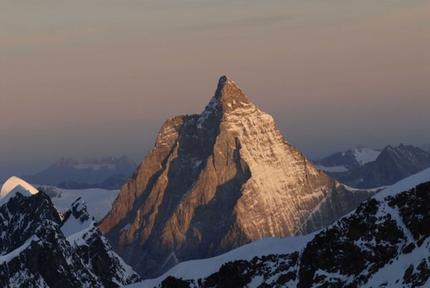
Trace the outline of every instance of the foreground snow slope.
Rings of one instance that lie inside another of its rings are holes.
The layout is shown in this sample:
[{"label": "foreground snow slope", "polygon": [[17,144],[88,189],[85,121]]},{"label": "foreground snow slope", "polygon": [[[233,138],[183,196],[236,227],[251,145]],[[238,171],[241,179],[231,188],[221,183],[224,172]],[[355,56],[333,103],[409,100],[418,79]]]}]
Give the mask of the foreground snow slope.
[{"label": "foreground snow slope", "polygon": [[286,254],[303,249],[307,242],[311,240],[314,234],[315,233],[305,236],[286,237],[282,239],[269,237],[243,246],[229,252],[216,257],[205,259],[188,261],[178,264],[163,275],[155,279],[149,279],[142,282],[126,287],[153,287],[159,285],[167,276],[173,276],[177,278],[190,279],[194,279],[205,278],[218,271],[224,263],[237,260],[251,260],[252,258],[270,254]]},{"label": "foreground snow slope", "polygon": [[51,199],[54,204],[61,213],[65,213],[70,207],[73,202],[78,198],[82,198],[85,202],[87,206],[88,213],[96,219],[96,221],[100,221],[111,210],[112,204],[116,198],[120,190],[107,190],[95,188],[80,190],[72,190],[59,188],[55,187],[56,190],[61,193],[55,196],[51,196]]}]

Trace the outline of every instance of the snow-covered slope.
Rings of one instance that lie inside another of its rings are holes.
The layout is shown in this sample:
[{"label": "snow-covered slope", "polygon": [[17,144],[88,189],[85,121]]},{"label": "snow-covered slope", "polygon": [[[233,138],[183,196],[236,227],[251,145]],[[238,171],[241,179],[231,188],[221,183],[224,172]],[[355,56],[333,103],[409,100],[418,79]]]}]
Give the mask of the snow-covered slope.
[{"label": "snow-covered slope", "polygon": [[73,202],[78,198],[82,198],[85,202],[87,206],[88,213],[92,216],[98,221],[99,221],[105,217],[112,207],[112,204],[118,195],[119,190],[108,190],[96,188],[86,189],[65,189],[56,187],[48,186],[41,186],[38,188],[45,192],[50,196],[52,201],[57,208],[61,213],[65,213],[70,207]]},{"label": "snow-covered slope", "polygon": [[352,150],[356,160],[361,166],[365,164],[376,160],[379,155],[380,155],[381,151],[378,151],[370,148],[364,147],[362,148],[357,148]]},{"label": "snow-covered slope", "polygon": [[111,247],[106,238],[102,236],[93,218],[88,214],[86,204],[83,199],[79,198],[71,205],[71,209],[66,212],[60,228],[63,234],[72,247],[76,250],[78,255],[83,259],[87,258],[87,265],[89,269],[93,269],[95,274],[100,275],[97,283],[107,287],[116,286],[122,286],[128,283],[137,281],[139,278],[132,268],[123,261],[116,253],[112,251]]},{"label": "snow-covered slope", "polygon": [[114,253],[106,239],[102,236],[93,219],[88,215],[84,201],[80,198],[72,204],[70,209],[63,215],[58,212],[47,195],[43,192],[39,192],[29,184],[16,177],[12,177],[2,188],[5,196],[0,202],[0,287],[59,287],[63,288],[72,287],[116,287],[136,282],[140,277]]},{"label": "snow-covered slope", "polygon": [[263,283],[273,287],[317,287],[327,285],[335,287],[405,287],[428,287],[430,274],[430,229],[428,225],[430,218],[430,168],[390,186],[358,207],[356,211],[350,213],[322,231],[303,237],[288,237],[284,239],[263,239],[214,258],[184,262],[173,268],[161,277],[135,284],[129,287],[159,287],[164,280],[163,287],[173,287],[181,284],[185,287],[214,287],[218,285],[225,287],[257,287]]},{"label": "snow-covered slope", "polygon": [[249,261],[253,258],[271,254],[286,254],[295,252],[303,249],[312,238],[315,233],[313,233],[306,236],[297,236],[282,238],[276,238],[270,237],[259,240],[243,246],[221,255],[212,258],[188,261],[181,263],[174,267],[163,275],[155,279],[149,279],[142,282],[130,285],[125,287],[156,287],[165,279],[169,276],[186,279],[196,279],[205,278],[218,271],[222,265],[230,261],[243,260]]},{"label": "snow-covered slope", "polygon": [[[61,230],[63,234],[68,240],[70,242],[75,242],[75,238],[82,239],[82,235],[91,229],[95,227],[94,219],[88,217],[87,208],[85,203],[80,197],[71,205],[71,209],[65,213],[65,218],[61,226]],[[74,237],[75,234],[78,237]]]}]

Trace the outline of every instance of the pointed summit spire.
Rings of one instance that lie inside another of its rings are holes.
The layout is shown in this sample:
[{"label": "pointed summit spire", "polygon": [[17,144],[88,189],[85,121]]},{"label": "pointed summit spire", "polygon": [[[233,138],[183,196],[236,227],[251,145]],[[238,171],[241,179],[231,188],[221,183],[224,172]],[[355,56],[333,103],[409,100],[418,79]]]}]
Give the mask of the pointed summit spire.
[{"label": "pointed summit spire", "polygon": [[238,107],[242,107],[251,103],[242,90],[238,87],[236,83],[228,77],[224,75],[219,78],[217,89],[214,98],[219,101],[221,105],[224,113],[225,112],[233,110]]},{"label": "pointed summit spire", "polygon": [[220,77],[214,97],[213,96],[198,120],[198,129],[208,125],[212,125],[212,121],[216,121],[218,123],[223,117],[225,113],[233,111],[239,108],[251,107],[255,107],[249,100],[245,95],[243,91],[239,88],[235,82],[225,75]]}]

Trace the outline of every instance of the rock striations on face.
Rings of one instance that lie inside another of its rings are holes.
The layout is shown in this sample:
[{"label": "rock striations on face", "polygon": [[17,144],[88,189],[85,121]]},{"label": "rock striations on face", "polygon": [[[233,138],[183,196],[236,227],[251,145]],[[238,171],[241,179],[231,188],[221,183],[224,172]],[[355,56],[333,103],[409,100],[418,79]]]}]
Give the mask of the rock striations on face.
[{"label": "rock striations on face", "polygon": [[272,117],[252,104],[239,87],[229,77],[221,76],[215,94],[201,115],[186,115],[167,120],[161,128],[154,148],[146,157],[133,175],[122,188],[110,212],[99,226],[125,261],[145,278],[157,276],[179,262],[187,260],[214,256],[250,242],[269,236],[280,237],[308,233],[324,227],[357,206],[358,194],[348,191],[340,184],[316,168],[293,146],[285,140],[276,126]]}]

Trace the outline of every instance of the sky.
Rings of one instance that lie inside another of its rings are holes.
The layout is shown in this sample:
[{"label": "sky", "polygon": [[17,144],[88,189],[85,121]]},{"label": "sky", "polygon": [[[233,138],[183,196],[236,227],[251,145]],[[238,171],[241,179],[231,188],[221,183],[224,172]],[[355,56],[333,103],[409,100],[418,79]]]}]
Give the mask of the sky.
[{"label": "sky", "polygon": [[20,1],[5,0],[0,2],[0,182],[9,176],[39,172],[62,156],[75,158],[128,155],[139,163],[154,145],[157,133],[165,120],[177,115],[201,113],[213,95],[220,75],[227,75],[238,84],[253,103],[273,116],[284,137],[311,159],[317,159],[335,152],[363,145],[373,148],[381,148],[387,145],[409,144],[418,145],[430,143],[430,0],[270,0],[266,1],[248,0],[73,0]]}]

